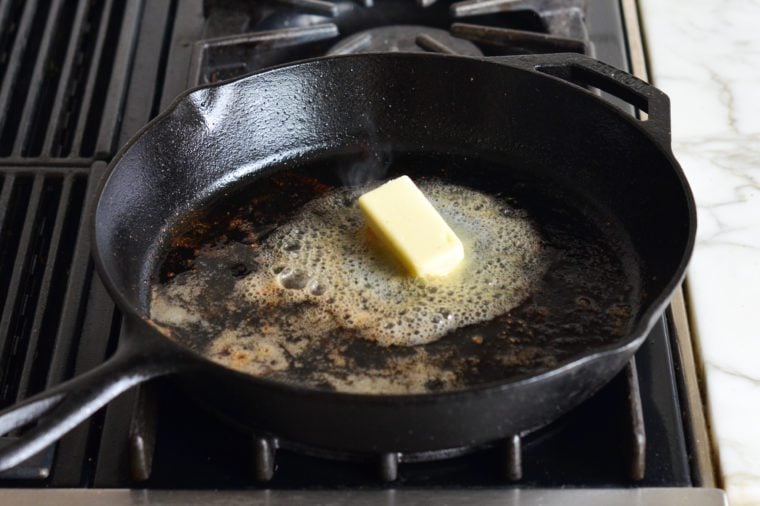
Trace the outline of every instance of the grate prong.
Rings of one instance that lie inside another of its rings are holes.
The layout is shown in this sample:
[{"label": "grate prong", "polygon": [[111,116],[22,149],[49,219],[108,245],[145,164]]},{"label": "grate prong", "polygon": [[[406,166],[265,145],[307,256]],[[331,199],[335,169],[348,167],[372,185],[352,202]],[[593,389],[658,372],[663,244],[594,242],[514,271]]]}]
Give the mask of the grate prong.
[{"label": "grate prong", "polygon": [[158,399],[154,384],[140,386],[138,391],[129,431],[130,475],[135,482],[147,481],[151,476],[155,447],[158,412]]},{"label": "grate prong", "polygon": [[209,59],[215,50],[227,47],[238,46],[249,49],[253,51],[295,46],[333,38],[339,35],[338,27],[332,23],[322,23],[315,25],[303,27],[286,28],[253,32],[230,36],[204,40],[196,43],[193,52],[188,78],[189,84],[193,86],[211,81],[204,81],[202,73]]},{"label": "grate prong", "polygon": [[363,33],[353,37],[353,40],[344,44],[339,48],[330,53],[336,55],[346,54],[350,54],[360,52],[369,45],[372,39],[371,35],[367,33]]},{"label": "grate prong", "polygon": [[544,52],[574,52],[585,54],[586,50],[586,43],[581,40],[527,31],[464,23],[453,23],[450,30],[452,35],[472,41],[500,47],[515,48],[521,48],[529,51]]},{"label": "grate prong", "polygon": [[509,11],[524,6],[524,0],[465,0],[451,4],[450,9],[451,16],[458,18],[490,14]]},{"label": "grate prong", "polygon": [[516,481],[521,480],[523,475],[522,460],[522,441],[520,435],[513,435],[513,436],[505,440],[505,465],[505,474],[508,481]]},{"label": "grate prong", "polygon": [[339,33],[338,28],[334,23],[324,23],[305,27],[287,28],[253,32],[237,35],[206,40],[199,43],[205,50],[212,50],[229,46],[248,46],[255,49],[265,49],[297,45],[337,37]]},{"label": "grate prong", "polygon": [[300,11],[326,16],[333,17],[337,15],[339,11],[339,7],[337,4],[323,0],[277,0],[275,2],[295,8]]},{"label": "grate prong", "polygon": [[276,439],[268,437],[255,436],[253,440],[254,464],[254,475],[256,480],[260,482],[267,482],[273,479],[275,467],[275,460],[277,445]]},{"label": "grate prong", "polygon": [[394,452],[384,453],[379,456],[378,467],[380,477],[383,481],[388,482],[395,481],[398,477],[398,472],[399,454]]},{"label": "grate prong", "polygon": [[416,44],[427,51],[432,52],[455,55],[458,54],[457,52],[447,45],[433,37],[427,34],[420,34],[415,39]]},{"label": "grate prong", "polygon": [[632,455],[630,471],[632,480],[636,481],[640,481],[644,479],[646,468],[646,435],[643,412],[642,402],[635,358],[633,357],[626,368],[626,377],[628,389],[628,397],[631,422],[631,437]]}]

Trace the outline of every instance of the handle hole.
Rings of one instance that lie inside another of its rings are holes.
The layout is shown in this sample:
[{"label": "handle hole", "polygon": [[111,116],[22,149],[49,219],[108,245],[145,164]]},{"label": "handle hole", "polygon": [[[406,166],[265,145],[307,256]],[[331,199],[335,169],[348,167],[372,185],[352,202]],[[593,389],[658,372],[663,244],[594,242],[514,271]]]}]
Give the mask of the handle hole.
[{"label": "handle hole", "polygon": [[[643,122],[647,119],[649,111],[649,103],[647,97],[622,84],[611,77],[588,69],[581,66],[571,64],[569,65],[545,65],[537,66],[536,70],[549,75],[560,78],[578,86],[598,94],[605,92],[618,98],[631,105],[643,113],[639,116]],[[637,79],[620,71],[621,75],[632,80]]]}]

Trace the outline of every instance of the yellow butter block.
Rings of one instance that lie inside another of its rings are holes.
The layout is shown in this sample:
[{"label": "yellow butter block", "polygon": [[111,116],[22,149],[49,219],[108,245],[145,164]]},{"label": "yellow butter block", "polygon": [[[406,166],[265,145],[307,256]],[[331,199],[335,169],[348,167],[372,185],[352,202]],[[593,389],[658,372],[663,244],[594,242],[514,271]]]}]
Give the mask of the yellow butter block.
[{"label": "yellow butter block", "polygon": [[400,176],[359,197],[358,203],[375,235],[379,238],[412,275],[419,277],[439,277],[448,275],[464,258],[464,249],[461,241],[422,192],[408,176]]}]

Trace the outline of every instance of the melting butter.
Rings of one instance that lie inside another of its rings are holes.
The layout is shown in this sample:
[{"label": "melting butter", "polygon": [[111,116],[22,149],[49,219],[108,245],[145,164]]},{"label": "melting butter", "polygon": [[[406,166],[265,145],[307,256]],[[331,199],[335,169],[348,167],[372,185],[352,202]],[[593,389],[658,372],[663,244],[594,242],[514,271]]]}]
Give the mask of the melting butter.
[{"label": "melting butter", "polygon": [[387,256],[367,232],[355,199],[367,188],[337,190],[309,203],[288,223],[273,233],[261,247],[259,268],[236,285],[235,296],[243,298],[253,307],[273,315],[280,309],[307,303],[328,317],[323,321],[294,330],[305,335],[330,333],[339,328],[352,330],[358,336],[384,345],[412,346],[434,341],[456,328],[484,321],[507,312],[525,299],[544,272],[541,236],[530,220],[495,198],[467,188],[436,182],[421,182],[420,187],[464,244],[465,260],[446,278],[418,279],[409,277],[400,265]]}]

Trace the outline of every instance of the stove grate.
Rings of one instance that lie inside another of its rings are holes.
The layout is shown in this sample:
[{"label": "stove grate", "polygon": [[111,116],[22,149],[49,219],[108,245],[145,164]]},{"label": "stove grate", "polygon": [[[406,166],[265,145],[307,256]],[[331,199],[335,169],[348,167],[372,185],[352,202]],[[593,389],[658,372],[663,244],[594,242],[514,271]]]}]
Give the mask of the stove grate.
[{"label": "stove grate", "polygon": [[0,5],[0,104],[0,163],[11,165],[22,163],[61,160],[82,166],[93,159],[105,157],[113,153],[126,89],[126,83],[142,1],[126,2],[115,0],[92,1],[86,0],[17,1],[5,0]]},{"label": "stove grate", "polygon": [[[78,289],[87,273],[81,268],[89,259],[77,255],[82,253],[79,237],[83,232],[84,197],[88,183],[87,170],[74,168],[22,168],[3,168],[1,172],[3,183],[0,192],[0,227],[3,246],[0,250],[1,313],[0,318],[0,407],[6,407],[66,378],[71,374],[69,353],[76,336],[76,329],[62,324],[62,317],[70,310],[71,298],[82,297]],[[17,469],[17,474],[38,477],[45,477],[50,469],[35,467],[36,471]]]},{"label": "stove grate", "polygon": [[[386,0],[372,8],[372,0],[334,1],[329,16],[303,11],[303,2],[223,0],[100,0],[0,0],[0,122],[0,239],[0,329],[0,346],[17,354],[0,390],[7,404],[98,365],[117,346],[122,320],[93,269],[83,218],[90,210],[106,163],[115,150],[189,85],[225,79],[285,60],[324,55],[339,39],[378,27],[377,14],[383,14],[382,25],[419,24],[446,32],[453,24],[502,29],[498,37],[515,37],[514,31],[540,32],[539,41],[589,40],[583,13],[584,0],[563,0],[561,12],[546,11],[561,0],[481,0],[473,2]],[[673,403],[672,366],[665,327],[659,326],[640,353],[638,375],[645,410],[632,418],[623,414],[636,407],[636,396],[627,396],[625,377],[618,378],[586,406],[561,422],[562,427],[503,442],[502,446],[437,462],[411,462],[413,456],[385,460],[400,474],[395,486],[494,486],[522,476],[521,486],[630,484],[628,477],[643,462],[648,470],[642,484],[687,484],[689,470],[680,444],[677,397]],[[148,487],[251,487],[256,453],[250,436],[224,433],[217,421],[174,399],[174,392],[162,383],[125,394],[43,454],[2,476],[2,486],[109,487],[139,483]],[[279,469],[267,486],[377,486],[377,465],[366,474],[354,465],[299,455],[283,447],[275,456]],[[595,3],[589,24],[603,59],[622,68],[626,62],[616,1]],[[445,51],[440,38],[419,32],[413,40],[420,50]],[[478,43],[485,55],[538,51],[540,47],[513,49]],[[641,430],[646,426],[649,445],[659,451],[641,452]],[[595,414],[613,406],[615,421],[599,421]],[[617,459],[610,456],[633,449],[633,458]],[[582,474],[576,467],[578,455],[587,460]],[[224,53],[241,41],[244,52]],[[254,46],[253,60],[242,58]],[[197,438],[203,431],[215,437]],[[573,437],[556,437],[568,430]]]},{"label": "stove grate", "polygon": [[[424,1],[416,3],[394,1],[367,6],[353,2],[328,2],[320,0],[280,0],[274,3],[251,4],[233,1],[223,4],[224,8],[213,8],[211,1],[207,4],[203,36],[193,46],[187,86],[216,82],[277,64],[321,55],[392,50],[394,46],[407,51],[429,51],[453,54],[480,55],[499,55],[544,52],[593,52],[584,20],[585,0],[562,1],[558,0],[519,1],[509,0],[475,0],[449,4]],[[465,40],[483,44],[482,51]],[[472,21],[468,23],[452,23],[460,18]]]}]

